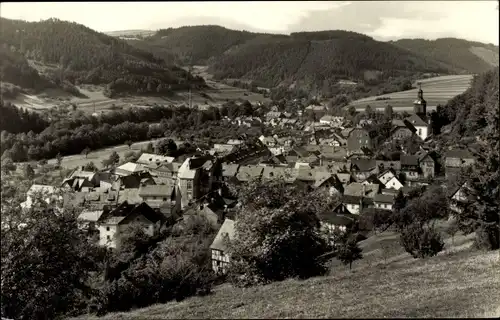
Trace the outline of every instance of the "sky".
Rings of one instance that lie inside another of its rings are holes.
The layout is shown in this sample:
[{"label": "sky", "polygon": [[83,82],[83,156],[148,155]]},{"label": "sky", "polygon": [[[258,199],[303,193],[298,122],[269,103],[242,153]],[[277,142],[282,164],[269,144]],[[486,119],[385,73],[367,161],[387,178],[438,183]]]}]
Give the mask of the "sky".
[{"label": "sky", "polygon": [[76,22],[101,32],[124,30],[146,29],[150,30],[187,25],[215,24],[234,29],[258,32],[285,33],[304,31],[333,30],[338,29],[360,32],[381,40],[391,40],[403,38],[417,38],[434,39],[444,37],[454,37],[499,45],[499,22],[498,1],[476,1],[299,1],[288,2],[284,1],[262,2],[257,1],[233,2],[92,2],[64,2],[12,3],[1,2],[0,7],[0,16],[7,18],[34,21],[44,20],[52,17]]}]

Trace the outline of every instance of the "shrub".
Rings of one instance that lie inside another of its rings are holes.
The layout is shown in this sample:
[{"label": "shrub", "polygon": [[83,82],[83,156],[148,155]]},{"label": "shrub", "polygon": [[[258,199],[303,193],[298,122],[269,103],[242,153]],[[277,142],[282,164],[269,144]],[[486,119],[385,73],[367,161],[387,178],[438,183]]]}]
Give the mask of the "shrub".
[{"label": "shrub", "polygon": [[344,263],[346,266],[348,263],[351,270],[353,262],[362,258],[362,250],[357,244],[356,238],[353,234],[353,236],[349,237],[343,242],[338,245],[337,250],[337,255],[338,259]]},{"label": "shrub", "polygon": [[415,258],[424,258],[434,256],[444,249],[444,243],[440,234],[432,226],[424,227],[419,224],[414,223],[405,227],[401,232],[400,241],[406,252],[410,253]]}]

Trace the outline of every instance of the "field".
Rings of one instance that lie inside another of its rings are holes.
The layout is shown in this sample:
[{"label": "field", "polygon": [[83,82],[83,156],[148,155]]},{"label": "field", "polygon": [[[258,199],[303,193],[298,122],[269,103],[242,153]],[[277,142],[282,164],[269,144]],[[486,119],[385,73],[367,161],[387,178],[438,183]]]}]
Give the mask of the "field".
[{"label": "field", "polygon": [[[62,105],[68,105],[73,104],[77,106],[77,109],[89,114],[107,112],[111,110],[134,108],[139,108],[154,104],[179,106],[180,105],[188,105],[189,99],[189,92],[177,92],[172,96],[141,96],[133,95],[111,99],[103,95],[104,86],[88,85],[77,86],[83,97],[75,97],[60,89],[48,89],[38,95],[21,94],[15,99],[5,99],[19,107],[37,111],[48,109]],[[230,86],[211,80],[211,75],[205,72],[207,67],[203,66],[194,66],[193,74],[199,75],[205,78],[209,87],[201,91],[193,91],[191,95],[192,105],[203,109],[211,106],[219,107],[224,103],[230,100],[248,100],[253,104],[269,100],[261,94],[254,93],[247,90]],[[34,61],[30,61],[30,65],[36,69],[42,74],[50,70],[56,69],[57,65],[42,64]]]},{"label": "field", "polygon": [[[427,109],[432,112],[438,104],[444,105],[450,99],[462,93],[468,88],[473,77],[472,75],[452,75],[450,76],[442,76],[420,80],[424,94],[424,98],[427,102]],[[385,95],[368,97],[354,101],[348,106],[354,106],[359,111],[363,111],[368,104],[373,108],[382,111],[388,103],[393,107],[394,111],[413,111],[413,101],[417,99],[418,88],[410,90],[386,94]],[[377,97],[391,97],[387,100],[376,100]],[[415,83],[413,87],[418,87]]]},{"label": "field", "polygon": [[245,289],[235,288],[227,284],[215,288],[214,293],[206,297],[193,297],[183,301],[157,305],[124,313],[113,313],[101,318],[90,316],[82,316],[77,319],[131,320],[136,319],[228,318],[356,318],[377,317],[489,317],[500,316],[499,298],[500,286],[500,251],[478,252],[471,248],[474,235],[457,235],[453,239],[446,239],[446,250],[435,257],[423,260],[414,259],[399,246],[397,233],[385,232],[368,238],[360,244],[363,249],[364,259],[354,263],[352,271],[337,262],[333,262],[331,274],[325,277],[319,277],[303,281],[289,280],[269,285]]}]

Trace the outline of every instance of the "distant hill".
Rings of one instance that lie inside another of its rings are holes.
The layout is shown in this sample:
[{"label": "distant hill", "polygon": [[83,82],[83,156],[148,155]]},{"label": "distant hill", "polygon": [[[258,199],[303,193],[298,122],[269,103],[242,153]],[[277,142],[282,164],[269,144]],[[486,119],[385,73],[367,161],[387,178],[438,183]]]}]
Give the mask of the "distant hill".
[{"label": "distant hill", "polygon": [[330,86],[342,79],[364,82],[370,84],[382,82],[391,77],[395,77],[417,73],[449,73],[454,71],[447,65],[397,47],[391,44],[377,41],[367,36],[353,32],[341,31],[323,31],[321,32],[311,32],[293,33],[289,36],[260,38],[249,41],[233,49],[214,59],[210,69],[216,77],[245,78],[253,79],[263,86],[270,87],[282,84],[287,85],[295,84],[305,88]]},{"label": "distant hill", "polygon": [[390,43],[413,52],[444,63],[454,68],[463,72],[474,73],[479,73],[484,72],[499,64],[499,47],[491,44],[486,44],[478,42],[474,42],[461,39],[451,38],[443,38],[435,40],[413,39],[403,39],[396,41],[391,41]]},{"label": "distant hill", "polygon": [[160,29],[152,36],[146,39],[145,42],[153,46],[162,47],[169,50],[177,57],[179,62],[185,64],[206,64],[209,58],[219,56],[232,47],[243,43],[261,35],[256,33],[232,30],[220,26],[210,25],[205,26],[189,26],[177,28]]},{"label": "distant hill", "polygon": [[50,64],[57,64],[59,68],[58,74],[51,77],[56,83],[61,80],[76,83],[109,84],[110,93],[130,92],[139,93],[166,93],[174,90],[186,88],[188,83],[203,85],[203,79],[195,78],[184,70],[155,57],[150,53],[131,46],[124,41],[95,31],[79,24],[53,19],[37,22],[3,19],[0,19],[0,39],[5,49],[23,56],[27,59]]},{"label": "distant hill", "polygon": [[343,79],[365,82],[369,84],[380,83],[390,78],[412,75],[416,73],[438,73],[443,74],[454,73],[461,70],[455,69],[446,63],[397,47],[390,43],[377,41],[365,35],[353,32],[339,31],[300,32],[287,35],[256,33],[232,30],[218,26],[210,25],[163,29],[141,41],[128,41],[134,46],[150,52],[159,57],[173,58],[167,54],[173,53],[176,62],[182,64],[192,64],[210,65],[209,71],[217,78],[242,78],[255,81],[259,86],[270,87],[281,85],[293,85],[306,89],[328,87]]}]

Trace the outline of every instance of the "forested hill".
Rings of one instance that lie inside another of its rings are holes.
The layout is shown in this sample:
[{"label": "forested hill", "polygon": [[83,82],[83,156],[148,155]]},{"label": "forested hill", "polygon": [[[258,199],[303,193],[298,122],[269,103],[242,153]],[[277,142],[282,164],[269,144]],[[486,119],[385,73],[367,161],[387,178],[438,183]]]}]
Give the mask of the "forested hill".
[{"label": "forested hill", "polygon": [[[75,83],[111,84],[112,90],[117,79],[119,84],[114,90],[119,91],[133,91],[138,93],[159,92],[165,92],[185,87],[187,82],[202,84],[202,79],[195,79],[184,70],[154,57],[151,53],[136,48],[119,39],[97,32],[79,24],[53,19],[37,22],[29,22],[18,20],[12,20],[0,18],[0,41],[4,48],[21,55],[27,59],[49,64],[57,64],[62,71],[64,81]],[[54,80],[59,81],[61,74],[60,70]]]},{"label": "forested hill", "polygon": [[484,139],[490,132],[492,128],[497,127],[498,133],[499,117],[499,67],[496,67],[491,70],[476,76],[470,88],[462,94],[452,99],[444,106],[438,106],[436,113],[432,113],[433,119],[433,129],[436,134],[441,134],[440,138],[447,144],[455,144],[461,142],[467,144],[469,140]]},{"label": "forested hill", "polygon": [[493,45],[453,38],[442,38],[435,40],[413,39],[402,39],[391,43],[397,46],[450,65],[459,70],[470,73],[481,73],[487,71],[493,67],[499,65],[499,47]]},{"label": "forested hill", "polygon": [[390,77],[415,74],[419,72],[426,73],[449,73],[454,71],[447,65],[405,50],[384,42],[379,42],[365,35],[344,31],[323,31],[321,32],[311,32],[295,33],[285,37],[270,36],[266,37],[258,37],[228,51],[214,59],[210,70],[219,78],[246,78],[256,80],[261,86],[272,87],[282,84],[287,85],[295,84],[305,88],[328,86],[341,79],[348,79],[356,81],[379,83],[385,81]]}]

